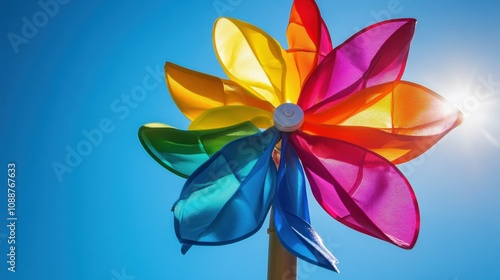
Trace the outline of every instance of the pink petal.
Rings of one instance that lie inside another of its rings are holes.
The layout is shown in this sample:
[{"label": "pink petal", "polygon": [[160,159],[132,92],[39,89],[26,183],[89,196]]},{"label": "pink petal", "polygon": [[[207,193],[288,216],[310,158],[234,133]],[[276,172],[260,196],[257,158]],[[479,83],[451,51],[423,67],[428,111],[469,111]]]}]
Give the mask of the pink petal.
[{"label": "pink petal", "polygon": [[343,141],[317,136],[311,136],[302,132],[296,132],[292,137],[292,142],[302,162],[314,195],[319,204],[333,217],[342,223],[356,230],[391,243],[406,249],[412,248],[416,241],[419,230],[419,211],[415,195],[409,183],[399,170],[392,164],[382,157],[365,149]]},{"label": "pink petal", "polygon": [[372,25],[360,31],[330,53],[316,69],[305,84],[300,96],[298,103],[304,110],[309,109],[310,112],[320,112],[340,102],[343,98],[364,88],[400,79],[403,73],[416,23],[416,19],[396,19],[382,22]]}]

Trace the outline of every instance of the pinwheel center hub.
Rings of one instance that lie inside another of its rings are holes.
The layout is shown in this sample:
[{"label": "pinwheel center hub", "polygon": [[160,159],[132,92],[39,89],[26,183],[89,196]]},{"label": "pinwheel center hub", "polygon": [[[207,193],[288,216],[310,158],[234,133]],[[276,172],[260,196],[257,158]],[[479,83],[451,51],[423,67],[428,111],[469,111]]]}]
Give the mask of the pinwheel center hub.
[{"label": "pinwheel center hub", "polygon": [[304,114],[301,108],[294,104],[288,103],[284,103],[277,107],[274,112],[274,126],[279,130],[283,132],[292,132],[298,129],[302,126],[304,118]]}]

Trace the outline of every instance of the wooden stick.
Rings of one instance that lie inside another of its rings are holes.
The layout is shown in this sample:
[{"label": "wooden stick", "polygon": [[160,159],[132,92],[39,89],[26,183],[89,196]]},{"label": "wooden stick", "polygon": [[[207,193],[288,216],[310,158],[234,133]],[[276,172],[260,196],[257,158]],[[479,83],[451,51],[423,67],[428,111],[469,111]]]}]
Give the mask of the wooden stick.
[{"label": "wooden stick", "polygon": [[278,239],[274,223],[274,217],[273,210],[271,208],[269,228],[268,230],[269,238],[268,265],[268,280],[296,280],[297,272],[296,273],[297,265],[297,260],[295,256],[291,254],[283,247]]}]

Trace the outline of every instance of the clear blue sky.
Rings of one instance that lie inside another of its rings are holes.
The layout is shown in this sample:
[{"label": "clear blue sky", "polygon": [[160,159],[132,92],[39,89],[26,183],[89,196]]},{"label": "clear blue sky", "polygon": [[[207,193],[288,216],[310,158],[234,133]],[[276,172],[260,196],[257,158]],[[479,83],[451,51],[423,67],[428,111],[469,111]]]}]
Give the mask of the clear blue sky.
[{"label": "clear blue sky", "polygon": [[[185,129],[188,124],[169,97],[161,72],[166,60],[197,70],[217,75],[223,75],[213,52],[211,34],[213,22],[221,15],[238,18],[259,26],[285,45],[285,30],[292,1],[237,0],[155,1],[59,1],[57,6],[42,7],[37,1],[5,0],[0,5],[1,21],[2,91],[0,167],[0,259],[0,279],[136,279],[265,279],[267,262],[267,236],[265,228],[242,242],[220,247],[196,247],[183,257],[174,232],[171,206],[177,198],[184,181],[161,167],[142,149],[137,137],[137,130],[142,124],[157,121]],[[431,151],[412,163],[401,166],[416,191],[421,211],[421,231],[414,250],[406,251],[346,228],[331,218],[310,198],[312,223],[340,262],[341,275],[299,261],[299,279],[500,279],[498,264],[500,248],[500,190],[499,182],[500,127],[496,121],[500,116],[500,66],[499,5],[494,1],[369,0],[361,1],[322,0],[317,2],[331,31],[334,44],[338,44],[366,25],[391,17],[415,17],[418,22],[404,79],[425,85],[461,106],[467,116],[466,122],[450,134]],[[16,273],[7,272],[7,163],[16,162],[17,182]],[[58,176],[53,169],[54,162],[70,165]],[[228,5],[224,11],[214,8],[214,2]],[[78,157],[73,154],[78,148],[82,155]],[[126,99],[134,91],[135,98]]]}]

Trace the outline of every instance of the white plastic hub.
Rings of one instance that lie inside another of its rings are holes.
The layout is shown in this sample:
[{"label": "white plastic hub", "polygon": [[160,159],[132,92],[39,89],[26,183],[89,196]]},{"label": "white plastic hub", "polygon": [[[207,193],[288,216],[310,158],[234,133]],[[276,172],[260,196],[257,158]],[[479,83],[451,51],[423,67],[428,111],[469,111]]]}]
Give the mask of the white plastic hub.
[{"label": "white plastic hub", "polygon": [[304,118],[304,114],[301,108],[294,104],[288,103],[284,103],[277,107],[274,112],[274,126],[279,130],[283,132],[292,132],[298,129],[302,126]]}]

